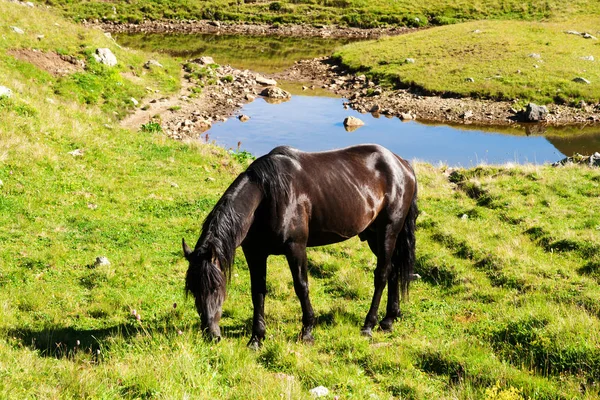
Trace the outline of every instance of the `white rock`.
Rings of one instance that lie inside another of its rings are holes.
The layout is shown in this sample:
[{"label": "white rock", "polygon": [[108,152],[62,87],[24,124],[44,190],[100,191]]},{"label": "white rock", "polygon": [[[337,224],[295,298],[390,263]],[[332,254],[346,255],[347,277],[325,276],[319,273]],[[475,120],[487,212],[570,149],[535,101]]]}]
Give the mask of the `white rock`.
[{"label": "white rock", "polygon": [[415,59],[411,58],[406,58],[405,61],[405,63],[415,63]]},{"label": "white rock", "polygon": [[80,149],[76,149],[67,153],[75,157],[82,156],[84,155],[84,150]]},{"label": "white rock", "polygon": [[277,85],[277,82],[275,80],[267,78],[257,74],[255,79],[258,84],[265,86],[273,86]]},{"label": "white rock", "polygon": [[131,103],[135,106],[138,106],[139,103],[137,99],[136,101],[136,99],[132,97],[133,98],[130,98]]},{"label": "white rock", "polygon": [[152,67],[155,67],[164,68],[163,65],[158,62],[158,61],[151,59],[144,64],[144,68],[149,69]]},{"label": "white rock", "polygon": [[471,77],[469,77],[464,80],[467,82],[475,82],[475,79]]},{"label": "white rock", "polygon": [[585,56],[581,57],[582,60],[589,61],[595,61],[594,56],[590,55],[591,56]]},{"label": "white rock", "polygon": [[532,53],[528,55],[528,57],[536,59],[541,59],[541,55],[538,53]]},{"label": "white rock", "polygon": [[582,33],[582,37],[586,39],[591,39],[596,40],[598,39],[594,36],[588,33]]},{"label": "white rock", "polygon": [[24,34],[24,31],[20,28],[15,26],[11,26],[11,28],[15,33],[20,34]]},{"label": "white rock", "polygon": [[353,116],[348,116],[350,117],[345,118],[343,123],[344,123],[345,126],[363,126],[364,124],[364,122],[358,118],[357,118]]},{"label": "white rock", "polygon": [[31,2],[25,2],[25,5],[32,8],[34,7],[34,4]]},{"label": "white rock", "polygon": [[0,99],[1,97],[5,97],[9,98],[12,97],[12,90],[4,86],[0,86]]},{"label": "white rock", "polygon": [[329,393],[329,389],[323,386],[319,386],[314,388],[309,391],[312,396],[315,397],[324,397],[328,395]]},{"label": "white rock", "polygon": [[109,48],[98,48],[95,54],[93,55],[97,62],[104,64],[111,67],[117,65],[118,62],[116,57]]},{"label": "white rock", "polygon": [[94,265],[96,267],[105,265],[109,265],[111,264],[107,257],[101,256],[100,256],[96,258]]}]

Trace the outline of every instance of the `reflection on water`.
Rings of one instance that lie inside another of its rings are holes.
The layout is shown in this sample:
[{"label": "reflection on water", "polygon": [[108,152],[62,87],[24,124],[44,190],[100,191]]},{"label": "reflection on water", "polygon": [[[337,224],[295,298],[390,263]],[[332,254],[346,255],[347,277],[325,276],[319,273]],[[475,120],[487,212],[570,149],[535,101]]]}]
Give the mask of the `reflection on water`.
[{"label": "reflection on water", "polygon": [[164,52],[173,56],[189,59],[205,55],[213,57],[218,64],[228,64],[240,69],[249,69],[259,72],[267,73],[280,72],[293,65],[296,60],[313,58],[332,54],[335,49],[353,40],[347,39],[278,37],[200,34],[121,34],[115,35],[118,42],[124,46],[151,51]]},{"label": "reflection on water", "polygon": [[[269,104],[260,98],[244,107],[241,112],[251,117],[248,122],[242,123],[233,117],[224,123],[215,124],[209,132],[209,138],[228,148],[237,148],[237,143],[241,142],[240,148],[259,156],[279,145],[288,145],[307,151],[319,151],[362,143],[378,143],[409,159],[416,159],[436,164],[440,162],[452,166],[462,166],[467,167],[480,164],[527,163],[539,164],[556,161],[575,151],[582,153],[600,150],[600,127],[593,131],[574,128],[559,130],[549,130],[543,135],[526,135],[525,128],[512,127],[505,133],[484,131],[490,127],[430,125],[413,122],[401,122],[398,118],[375,117],[370,114],[360,114],[353,110],[344,110],[342,104],[343,100],[338,98],[303,96],[295,95],[290,101],[276,105]],[[344,130],[343,121],[346,116],[356,116],[364,121],[365,125],[352,132]],[[572,133],[573,129],[579,129],[579,134]]]}]

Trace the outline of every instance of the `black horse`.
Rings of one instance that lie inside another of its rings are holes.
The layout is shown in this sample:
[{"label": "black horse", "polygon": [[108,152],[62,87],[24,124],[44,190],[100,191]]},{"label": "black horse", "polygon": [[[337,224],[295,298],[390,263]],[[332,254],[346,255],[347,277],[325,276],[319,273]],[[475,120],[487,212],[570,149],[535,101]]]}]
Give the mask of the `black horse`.
[{"label": "black horse", "polygon": [[415,174],[409,163],[385,148],[377,145],[360,145],[333,151],[307,153],[288,147],[277,147],[268,154],[257,159],[232,183],[204,221],[201,235],[193,251],[182,241],[184,254],[189,263],[186,279],[185,290],[193,294],[203,330],[213,339],[220,340],[219,322],[236,248],[241,245],[249,267],[254,311],[252,336],[248,345],[257,348],[265,336],[264,301],[267,292],[266,281],[267,258],[273,254],[285,254],[291,270],[295,291],[300,301],[303,314],[301,338],[311,343],[315,317],[309,298],[306,247],[325,245],[346,240],[357,235],[362,241],[366,240],[378,260],[374,275],[374,295],[362,331],[367,336],[377,323],[377,312],[385,284],[389,283],[386,315],[380,323],[381,329],[390,330],[399,313],[399,290],[405,298],[412,277],[415,257],[415,223],[417,215],[417,186]]}]

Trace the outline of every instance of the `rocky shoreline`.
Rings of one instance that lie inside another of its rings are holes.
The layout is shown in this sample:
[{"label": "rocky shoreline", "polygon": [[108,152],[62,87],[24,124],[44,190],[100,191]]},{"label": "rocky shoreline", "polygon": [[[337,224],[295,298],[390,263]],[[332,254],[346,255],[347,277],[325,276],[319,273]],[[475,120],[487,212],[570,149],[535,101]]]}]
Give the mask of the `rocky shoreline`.
[{"label": "rocky shoreline", "polygon": [[[302,83],[307,95],[315,88],[323,88],[348,100],[343,105],[364,113],[371,113],[376,116],[396,117],[404,121],[409,120],[438,123],[506,126],[523,122],[524,110],[518,110],[516,103],[508,102],[434,96],[427,96],[414,89],[399,89],[391,90],[380,86],[363,75],[356,75],[346,70],[332,59],[327,57],[298,61],[290,68],[269,78],[251,71],[216,65],[210,57],[202,57],[184,64],[182,91],[178,95],[170,98],[159,97],[152,98],[140,107],[138,111],[123,121],[123,126],[137,130],[143,124],[157,119],[166,135],[174,139],[197,138],[209,130],[214,122],[223,121],[235,115],[245,123],[247,117],[239,115],[239,110],[260,95],[281,97],[267,101],[276,102],[286,101],[288,95],[276,88],[277,80]],[[535,124],[525,124],[528,132],[542,133],[546,126],[585,125],[598,124],[600,120],[600,105],[581,104],[579,108],[556,105],[548,106],[543,122]],[[204,135],[207,141],[211,132]]]},{"label": "rocky shoreline", "polygon": [[[515,102],[486,100],[467,98],[426,95],[418,89],[389,89],[380,86],[363,75],[356,75],[346,70],[332,59],[327,57],[310,60],[302,60],[283,73],[275,75],[276,79],[306,82],[329,90],[347,99],[345,105],[362,113],[370,113],[396,117],[405,120],[418,120],[430,122],[490,125],[509,125],[531,121]],[[577,108],[563,105],[548,105],[546,113],[539,122],[550,126],[593,124],[600,123],[600,104],[590,105],[581,102]]]},{"label": "rocky shoreline", "polygon": [[105,22],[95,21],[84,21],[85,25],[97,27],[106,32],[115,33],[141,33],[172,34],[176,33],[185,34],[203,33],[214,34],[261,36],[283,36],[364,39],[374,39],[384,36],[390,36],[403,34],[416,31],[418,28],[398,27],[387,27],[367,29],[356,28],[333,25],[281,24],[273,24],[231,23],[205,20],[197,21],[145,21],[139,24],[129,23]]}]

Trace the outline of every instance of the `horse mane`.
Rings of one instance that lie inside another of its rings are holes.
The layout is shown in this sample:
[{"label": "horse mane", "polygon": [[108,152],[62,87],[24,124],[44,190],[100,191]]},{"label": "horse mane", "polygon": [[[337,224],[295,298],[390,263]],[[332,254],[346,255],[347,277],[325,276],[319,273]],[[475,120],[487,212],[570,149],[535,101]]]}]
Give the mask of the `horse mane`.
[{"label": "horse mane", "polygon": [[[290,182],[289,175],[285,170],[290,168],[289,162],[296,159],[296,152],[288,147],[282,146],[274,149],[269,153],[255,160],[244,173],[239,176],[226,191],[205,219],[202,225],[202,232],[196,247],[196,251],[218,259],[221,270],[229,281],[231,275],[235,253],[244,218],[233,208],[237,193],[236,186],[246,177],[258,186],[265,197],[269,199],[287,197],[290,191]],[[188,271],[188,282],[201,281],[203,286],[208,285],[203,289],[219,287],[222,283],[218,268],[211,261],[200,267],[208,271]],[[198,280],[194,279],[195,273],[202,274],[202,279]]]},{"label": "horse mane", "polygon": [[287,146],[280,146],[275,148],[270,152],[254,161],[245,172],[249,179],[260,187],[264,195],[270,199],[281,198],[287,198],[290,193],[290,175],[288,171],[293,168],[292,163],[297,163],[297,150]]}]

